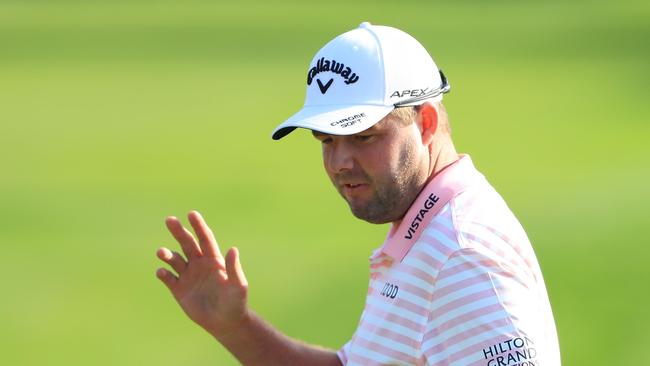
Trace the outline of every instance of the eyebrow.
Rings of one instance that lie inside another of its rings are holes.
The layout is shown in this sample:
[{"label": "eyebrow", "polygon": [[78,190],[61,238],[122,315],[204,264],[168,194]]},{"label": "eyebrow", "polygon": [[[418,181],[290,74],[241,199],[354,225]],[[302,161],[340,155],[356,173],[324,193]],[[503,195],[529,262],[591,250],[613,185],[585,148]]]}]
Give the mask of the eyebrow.
[{"label": "eyebrow", "polygon": [[311,130],[312,135],[317,138],[320,137],[327,135],[329,135],[324,133],[323,133],[319,131],[313,130]]},{"label": "eyebrow", "polygon": [[[332,134],[325,133],[315,130],[311,130],[312,136],[316,138],[327,136],[332,136]],[[376,133],[377,131],[377,123],[369,128],[363,131],[357,133],[365,133],[363,132]],[[353,135],[348,135],[351,136]]]}]

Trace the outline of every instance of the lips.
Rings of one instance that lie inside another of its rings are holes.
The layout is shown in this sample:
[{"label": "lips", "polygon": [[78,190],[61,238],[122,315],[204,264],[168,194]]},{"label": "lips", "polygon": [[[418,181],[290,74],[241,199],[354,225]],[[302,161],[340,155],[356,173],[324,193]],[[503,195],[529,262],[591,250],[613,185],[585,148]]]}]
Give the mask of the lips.
[{"label": "lips", "polygon": [[361,181],[354,180],[356,181],[340,181],[339,180],[338,185],[342,188],[352,189],[367,185],[369,184]]},{"label": "lips", "polygon": [[349,198],[357,196],[368,190],[369,185],[368,184],[362,183],[346,183],[340,185],[342,194]]},{"label": "lips", "polygon": [[370,189],[370,185],[368,177],[363,174],[359,173],[348,172],[344,172],[334,177],[335,182],[339,192],[349,199],[355,196],[362,194]]},{"label": "lips", "polygon": [[363,184],[343,184],[344,187],[347,188],[353,189],[361,186]]}]

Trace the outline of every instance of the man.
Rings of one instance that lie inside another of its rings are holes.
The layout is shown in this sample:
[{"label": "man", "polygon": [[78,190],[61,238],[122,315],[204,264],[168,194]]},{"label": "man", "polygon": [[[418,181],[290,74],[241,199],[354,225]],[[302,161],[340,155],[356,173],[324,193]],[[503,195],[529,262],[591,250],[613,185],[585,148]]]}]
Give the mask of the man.
[{"label": "man", "polygon": [[223,257],[208,226],[196,211],[188,215],[198,240],[173,217],[167,218],[167,226],[180,245],[186,257],[162,247],[157,255],[177,273],[161,268],[156,272],[189,317],[211,334],[244,365],[560,365],[559,350],[553,317],[539,266],[524,231],[499,195],[473,166],[469,156],[456,154],[441,96],[450,89],[445,77],[419,42],[399,29],[365,24],[334,39],[316,53],[307,75],[307,95],[304,108],[275,129],[273,139],[279,139],[298,127],[310,129],[322,145],[324,166],[330,179],[357,217],[372,223],[393,223],[385,243],[371,255],[369,292],[360,323],[352,339],[337,352],[291,340],[268,325],[247,307],[247,282],[240,265],[238,252],[234,247]]}]

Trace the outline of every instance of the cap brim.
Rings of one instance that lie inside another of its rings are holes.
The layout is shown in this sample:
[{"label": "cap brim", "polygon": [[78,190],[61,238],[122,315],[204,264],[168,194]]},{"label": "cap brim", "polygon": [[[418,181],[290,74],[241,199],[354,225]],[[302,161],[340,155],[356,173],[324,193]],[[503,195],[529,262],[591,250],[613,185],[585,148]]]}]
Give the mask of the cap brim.
[{"label": "cap brim", "polygon": [[337,135],[349,135],[361,132],[369,128],[378,122],[394,109],[394,106],[374,105],[346,105],[336,106],[329,105],[325,106],[306,106],[277,127],[272,134],[273,140],[278,140],[290,133],[296,128],[305,128],[328,134]]}]

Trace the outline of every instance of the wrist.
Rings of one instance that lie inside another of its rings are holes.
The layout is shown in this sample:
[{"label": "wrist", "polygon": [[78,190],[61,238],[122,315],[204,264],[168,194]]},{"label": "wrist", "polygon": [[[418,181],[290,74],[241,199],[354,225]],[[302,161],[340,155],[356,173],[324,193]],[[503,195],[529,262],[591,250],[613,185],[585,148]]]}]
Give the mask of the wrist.
[{"label": "wrist", "polygon": [[250,329],[253,322],[254,315],[252,311],[248,309],[246,309],[238,320],[227,325],[223,324],[222,325],[213,327],[213,329],[206,329],[216,340],[223,344],[230,343],[236,340],[236,338],[248,333],[248,329]]}]

